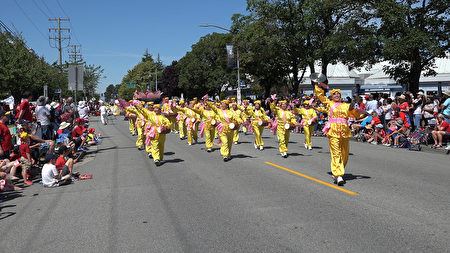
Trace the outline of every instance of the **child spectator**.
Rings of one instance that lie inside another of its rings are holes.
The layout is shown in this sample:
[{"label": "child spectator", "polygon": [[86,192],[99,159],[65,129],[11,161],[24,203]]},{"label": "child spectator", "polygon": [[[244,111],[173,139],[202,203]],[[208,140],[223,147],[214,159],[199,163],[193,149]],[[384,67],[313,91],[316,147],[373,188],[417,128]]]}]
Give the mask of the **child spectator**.
[{"label": "child spectator", "polygon": [[63,177],[67,175],[72,175],[73,171],[73,166],[74,162],[72,158],[68,158],[70,151],[65,145],[64,145],[60,147],[58,151],[59,155],[56,161],[55,165],[57,170],[58,170],[60,177]]},{"label": "child spectator", "polygon": [[46,157],[46,164],[43,166],[41,174],[42,174],[42,182],[45,188],[46,187],[55,187],[63,185],[66,185],[71,183],[71,178],[70,174],[61,177],[56,168],[55,164],[57,157],[56,155],[52,154],[47,154]]},{"label": "child spectator", "polygon": [[381,124],[377,124],[375,127],[375,129],[372,142],[371,143],[375,145],[379,145],[377,144],[382,143],[386,136],[386,131],[385,133],[384,126]]},{"label": "child spectator", "polygon": [[21,144],[20,145],[20,155],[21,155],[19,160],[22,170],[22,176],[25,184],[28,185],[32,185],[33,183],[29,178],[29,170],[34,162],[31,157],[30,142],[30,137],[28,133],[24,131],[20,133]]}]

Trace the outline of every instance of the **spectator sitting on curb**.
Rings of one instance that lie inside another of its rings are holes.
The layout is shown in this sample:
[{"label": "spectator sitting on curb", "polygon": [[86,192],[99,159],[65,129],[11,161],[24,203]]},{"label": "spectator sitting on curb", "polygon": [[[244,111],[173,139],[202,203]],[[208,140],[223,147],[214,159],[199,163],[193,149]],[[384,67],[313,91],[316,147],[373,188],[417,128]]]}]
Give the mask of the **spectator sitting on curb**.
[{"label": "spectator sitting on curb", "polygon": [[70,151],[65,145],[64,145],[60,147],[58,151],[59,155],[57,159],[55,164],[56,168],[59,172],[60,176],[62,177],[66,175],[72,175],[73,173],[73,167],[74,161],[72,158],[68,158]]},{"label": "spectator sitting on curb", "polygon": [[443,142],[444,136],[449,135],[450,135],[450,125],[449,123],[445,121],[445,118],[443,114],[439,114],[437,117],[437,123],[435,127],[435,130],[432,131],[432,135],[434,142],[433,148],[441,148]]},{"label": "spectator sitting on curb", "polygon": [[46,157],[46,164],[43,166],[41,174],[42,176],[42,182],[45,188],[46,187],[55,187],[70,184],[71,182],[71,176],[70,174],[64,175],[66,176],[61,177],[61,175],[57,170],[55,164],[57,157],[56,155],[52,154],[47,154]]}]

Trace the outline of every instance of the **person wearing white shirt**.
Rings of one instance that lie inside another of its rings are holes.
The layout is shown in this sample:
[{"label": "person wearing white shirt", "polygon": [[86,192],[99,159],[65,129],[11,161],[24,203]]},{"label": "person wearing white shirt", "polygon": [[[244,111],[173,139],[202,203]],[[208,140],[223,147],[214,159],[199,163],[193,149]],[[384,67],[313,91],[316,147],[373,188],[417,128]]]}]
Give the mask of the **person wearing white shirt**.
[{"label": "person wearing white shirt", "polygon": [[51,116],[49,109],[45,106],[46,102],[46,98],[44,96],[40,96],[38,99],[37,104],[35,111],[36,118],[38,123],[40,124],[41,128],[42,135],[40,136],[41,138],[46,140],[51,139],[52,135],[51,134],[51,129],[50,114]]},{"label": "person wearing white shirt", "polygon": [[59,174],[56,168],[55,164],[57,157],[56,155],[52,154],[47,154],[46,157],[46,163],[43,167],[41,172],[42,180],[44,187],[55,187],[63,185],[70,184],[71,182],[71,175],[69,174],[59,178]]}]

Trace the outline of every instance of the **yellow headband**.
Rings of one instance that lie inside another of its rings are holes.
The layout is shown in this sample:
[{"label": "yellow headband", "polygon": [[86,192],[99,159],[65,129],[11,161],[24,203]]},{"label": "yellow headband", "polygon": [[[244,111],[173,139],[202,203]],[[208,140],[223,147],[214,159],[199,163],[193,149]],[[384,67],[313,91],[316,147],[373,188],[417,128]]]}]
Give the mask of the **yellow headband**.
[{"label": "yellow headband", "polygon": [[336,93],[342,94],[340,89],[332,89],[330,92],[331,96],[332,95]]}]

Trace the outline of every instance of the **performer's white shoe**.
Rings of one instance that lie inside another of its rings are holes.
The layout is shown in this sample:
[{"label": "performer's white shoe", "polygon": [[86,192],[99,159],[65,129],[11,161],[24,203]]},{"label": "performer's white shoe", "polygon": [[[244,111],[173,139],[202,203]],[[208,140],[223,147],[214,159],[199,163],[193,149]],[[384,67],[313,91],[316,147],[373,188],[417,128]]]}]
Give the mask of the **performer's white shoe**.
[{"label": "performer's white shoe", "polygon": [[336,182],[337,180],[337,185],[342,186],[346,183],[345,182],[341,176],[339,176],[338,178],[337,176]]}]

